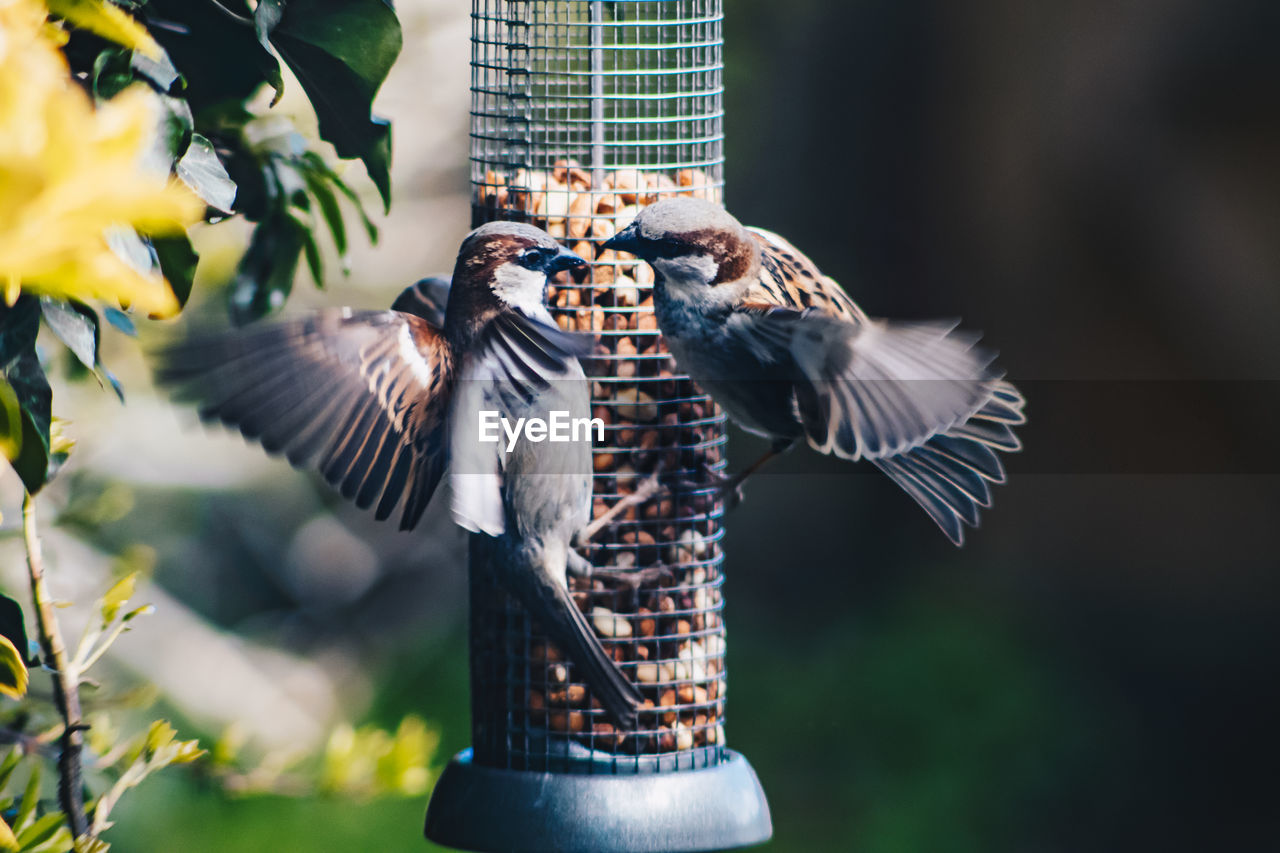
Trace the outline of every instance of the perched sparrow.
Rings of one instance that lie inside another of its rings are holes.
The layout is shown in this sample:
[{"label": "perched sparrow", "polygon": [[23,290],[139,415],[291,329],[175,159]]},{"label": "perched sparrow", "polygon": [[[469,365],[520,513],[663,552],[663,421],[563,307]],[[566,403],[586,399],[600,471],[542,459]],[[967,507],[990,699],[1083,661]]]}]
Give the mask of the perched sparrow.
[{"label": "perched sparrow", "polygon": [[591,565],[571,548],[590,521],[592,506],[591,441],[545,442],[491,442],[478,441],[480,411],[493,411],[511,423],[560,411],[572,418],[590,418],[588,385],[577,357],[590,351],[591,339],[559,331],[543,304],[549,275],[586,263],[542,231],[525,224],[492,223],[474,230],[461,245],[441,329],[428,321],[441,288],[421,282],[405,291],[392,311],[325,310],[304,318],[189,339],[162,352],[159,380],[178,386],[178,397],[199,403],[200,417],[229,424],[297,466],[312,465],[345,497],[385,520],[402,501],[400,529],[414,528],[449,464],[455,521],[466,529],[489,535],[493,566],[505,588],[520,601],[577,668],[608,713],[623,727],[635,728],[641,695],[608,655],[568,592],[566,570],[587,574]]},{"label": "perched sparrow", "polygon": [[977,526],[979,506],[990,506],[990,484],[1004,482],[1004,469],[995,451],[1016,451],[1021,447],[1011,428],[1024,422],[1022,395],[991,366],[994,354],[976,347],[977,335],[955,331],[953,323],[900,323],[868,318],[839,286],[785,240],[767,231],[745,228],[718,205],[690,198],[675,198],[650,205],[604,246],[638,255],[653,267],[656,279],[654,302],[658,323],[678,364],[744,428],[774,440],[771,452],[724,485],[733,490],[760,465],[804,436],[815,450],[849,459],[867,458],[910,494],[956,545],[963,544],[963,524]]}]

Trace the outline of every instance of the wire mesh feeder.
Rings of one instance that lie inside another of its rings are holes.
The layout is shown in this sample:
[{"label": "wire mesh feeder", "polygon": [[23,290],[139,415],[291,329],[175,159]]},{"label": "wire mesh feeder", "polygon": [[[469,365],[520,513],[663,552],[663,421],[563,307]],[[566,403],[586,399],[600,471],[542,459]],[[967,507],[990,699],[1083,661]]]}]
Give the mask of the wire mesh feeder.
[{"label": "wire mesh feeder", "polygon": [[[605,440],[593,450],[595,515],[601,514],[653,470],[689,485],[627,512],[598,537],[590,557],[598,572],[589,584],[571,578],[575,599],[588,616],[606,648],[646,697],[637,731],[618,731],[520,606],[500,589],[485,565],[483,541],[473,540],[471,605],[473,749],[455,759],[438,784],[428,813],[427,836],[441,843],[477,850],[717,850],[761,842],[771,834],[767,805],[749,764],[725,747],[725,636],[722,615],[721,511],[707,471],[723,469],[724,417],[676,368],[659,335],[652,305],[653,270],[633,257],[599,247],[649,203],[681,193],[721,201],[723,152],[721,0],[473,0],[471,170],[474,224],[512,218],[543,227],[592,264],[589,272],[555,281],[547,296],[559,326],[599,336],[598,355],[583,366],[592,384],[593,415],[605,422]],[[609,577],[664,566],[661,581],[638,589]]]}]

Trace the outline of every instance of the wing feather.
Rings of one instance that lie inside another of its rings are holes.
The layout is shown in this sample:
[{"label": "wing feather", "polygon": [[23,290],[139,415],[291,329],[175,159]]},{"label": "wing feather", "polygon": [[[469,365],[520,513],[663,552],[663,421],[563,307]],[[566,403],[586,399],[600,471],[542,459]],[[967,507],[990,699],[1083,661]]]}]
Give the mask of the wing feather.
[{"label": "wing feather", "polygon": [[963,526],[977,526],[979,508],[991,505],[991,485],[1005,482],[1005,472],[997,452],[1015,452],[1022,446],[1013,428],[1025,423],[1023,395],[991,366],[994,355],[978,346],[978,336],[957,329],[954,322],[894,323],[868,318],[839,286],[785,239],[761,229],[750,229],[761,245],[761,273],[746,294],[745,303],[730,320],[763,361],[792,367],[796,409],[809,444],[818,451],[853,459],[868,458],[904,489],[957,545],[963,541]]},{"label": "wing feather", "polygon": [[453,388],[453,360],[442,332],[422,318],[397,311],[363,312],[327,310],[299,319],[226,332],[196,334],[162,349],[157,355],[156,379],[172,388],[177,399],[195,402],[202,418],[234,427],[272,453],[283,453],[295,467],[313,465],[329,483],[363,509],[377,502],[376,517],[387,518],[404,498],[402,529],[415,525],[440,479],[447,460],[447,412]]}]

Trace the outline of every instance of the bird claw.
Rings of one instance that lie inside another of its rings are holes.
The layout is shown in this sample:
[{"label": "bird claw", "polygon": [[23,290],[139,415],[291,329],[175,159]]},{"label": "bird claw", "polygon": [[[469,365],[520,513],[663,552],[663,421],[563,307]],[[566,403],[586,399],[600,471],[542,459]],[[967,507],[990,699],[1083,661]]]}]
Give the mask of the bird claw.
[{"label": "bird claw", "polygon": [[641,588],[674,584],[675,574],[667,566],[654,566],[645,569],[629,571],[615,576],[619,582],[629,587],[634,591],[638,592]]},{"label": "bird claw", "polygon": [[675,581],[675,574],[666,566],[654,566],[649,568],[597,575],[604,582],[617,584],[619,593],[627,596],[628,606],[634,608],[640,606],[641,598],[640,594],[643,589],[651,589],[665,585],[672,585]]},{"label": "bird claw", "polygon": [[711,486],[715,491],[715,498],[723,502],[726,510],[731,510],[737,507],[745,498],[745,493],[743,487],[743,478],[739,476],[726,476],[706,463],[703,468],[704,478],[711,482],[698,482],[690,480],[681,480],[676,485],[678,490],[684,492],[703,490]]},{"label": "bird claw", "polygon": [[633,494],[637,505],[645,503],[657,495],[663,488],[661,480],[661,471],[658,470],[648,476],[640,482]]},{"label": "bird claw", "polygon": [[724,502],[726,511],[734,509],[745,499],[745,492],[742,483],[733,478],[726,478],[726,482],[718,485],[717,490],[717,497]]}]

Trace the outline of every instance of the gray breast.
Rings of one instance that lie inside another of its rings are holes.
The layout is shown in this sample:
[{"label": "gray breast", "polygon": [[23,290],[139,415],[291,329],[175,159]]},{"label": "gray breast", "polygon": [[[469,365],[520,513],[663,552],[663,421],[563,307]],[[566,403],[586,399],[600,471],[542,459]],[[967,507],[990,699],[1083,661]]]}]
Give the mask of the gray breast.
[{"label": "gray breast", "polygon": [[[569,539],[590,521],[592,498],[591,434],[586,429],[579,431],[580,440],[563,442],[547,440],[534,443],[522,437],[503,461],[503,499],[510,518],[518,519],[523,529],[521,534]],[[510,419],[523,418],[540,418],[549,422],[556,411],[571,420],[590,418],[588,383],[576,364],[574,372],[562,379],[555,380],[531,402],[510,406],[506,416]]]}]

